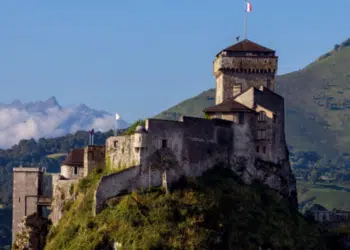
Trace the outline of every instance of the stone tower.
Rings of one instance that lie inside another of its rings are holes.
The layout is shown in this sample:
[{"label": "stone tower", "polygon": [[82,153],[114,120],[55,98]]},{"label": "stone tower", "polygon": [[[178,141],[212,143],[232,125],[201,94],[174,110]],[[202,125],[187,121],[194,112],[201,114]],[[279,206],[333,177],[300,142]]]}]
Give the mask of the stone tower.
[{"label": "stone tower", "polygon": [[35,213],[39,213],[39,199],[43,192],[43,184],[44,170],[41,168],[24,168],[20,167],[13,169],[13,206],[12,229],[12,242],[15,242],[15,237],[17,233],[19,228],[18,226],[22,221],[24,217]]},{"label": "stone tower", "polygon": [[278,59],[274,51],[262,46],[248,40],[243,40],[221,51],[216,57],[214,64],[214,75],[216,79],[216,104],[220,104],[227,99],[235,96],[251,87],[255,87],[259,88],[262,85],[273,91],[274,91],[275,77],[277,70],[277,63]]}]

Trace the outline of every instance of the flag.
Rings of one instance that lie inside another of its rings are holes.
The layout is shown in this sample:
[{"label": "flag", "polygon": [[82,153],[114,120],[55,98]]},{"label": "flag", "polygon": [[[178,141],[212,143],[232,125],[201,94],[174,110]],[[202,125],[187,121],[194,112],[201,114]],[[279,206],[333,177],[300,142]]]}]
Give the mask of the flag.
[{"label": "flag", "polygon": [[245,11],[250,12],[252,11],[252,4],[249,2],[247,2],[247,10]]},{"label": "flag", "polygon": [[116,114],[116,120],[119,120],[120,118],[120,116],[117,112]]}]

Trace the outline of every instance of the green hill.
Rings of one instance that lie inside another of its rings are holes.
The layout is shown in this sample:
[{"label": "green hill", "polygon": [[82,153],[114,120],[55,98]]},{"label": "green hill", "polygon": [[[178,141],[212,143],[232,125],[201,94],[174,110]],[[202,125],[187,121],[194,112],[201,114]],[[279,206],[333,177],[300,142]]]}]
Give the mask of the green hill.
[{"label": "green hill", "polygon": [[234,174],[231,170],[221,167],[217,167],[195,180],[181,180],[173,191],[167,194],[161,189],[156,188],[134,193],[112,200],[104,210],[94,218],[92,214],[93,194],[99,178],[103,173],[96,172],[81,181],[75,188],[77,199],[73,202],[67,202],[65,206],[66,210],[57,227],[52,227],[48,236],[45,250],[58,249],[84,249],[88,250],[105,249],[117,242],[121,244],[121,249],[228,249],[257,249],[261,246],[266,249],[340,249],[326,244],[327,237],[313,223],[309,222],[273,191],[261,185],[245,185]]},{"label": "green hill", "polygon": [[[301,70],[276,77],[276,92],[285,98],[286,106],[286,130],[287,140],[290,146],[300,151],[316,151],[321,155],[331,158],[342,152],[347,152],[350,141],[350,96],[347,94],[350,88],[350,39],[334,47],[336,48]],[[194,97],[184,101],[156,116],[157,118],[166,119],[177,119],[182,115],[188,115],[192,116],[203,117],[202,109],[214,104],[214,100],[208,100],[208,97],[215,97],[215,89],[210,89]]]}]

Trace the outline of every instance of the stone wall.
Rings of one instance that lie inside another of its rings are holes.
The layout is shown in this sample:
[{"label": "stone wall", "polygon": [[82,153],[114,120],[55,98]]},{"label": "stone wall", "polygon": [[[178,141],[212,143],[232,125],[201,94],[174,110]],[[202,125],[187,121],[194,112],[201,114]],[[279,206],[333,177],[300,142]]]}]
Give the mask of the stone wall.
[{"label": "stone wall", "polygon": [[217,57],[214,63],[214,74],[223,69],[234,69],[238,70],[241,69],[246,70],[252,72],[262,73],[266,73],[270,72],[274,73],[277,71],[278,59],[277,57],[252,57],[244,56],[240,57],[234,56],[225,56],[219,55],[221,56]]},{"label": "stone wall", "polygon": [[[107,164],[112,167],[120,170],[135,166],[140,164],[140,156],[141,152],[138,152],[134,145],[135,142],[138,138],[134,135],[128,135],[126,136],[117,136],[109,137],[106,141],[106,158]],[[142,149],[138,150],[142,152]]]},{"label": "stone wall", "polygon": [[273,91],[275,83],[275,75],[277,71],[277,57],[233,57],[220,55],[214,62],[214,75],[216,78],[216,105],[227,99],[237,95],[237,92],[233,91],[235,86],[240,88],[242,92],[252,87],[258,88],[261,86],[265,86]]},{"label": "stone wall", "polygon": [[16,238],[16,233],[18,232],[18,228],[24,217],[38,212],[38,200],[40,195],[42,195],[43,187],[43,180],[44,170],[41,168],[24,168],[20,167],[13,169],[13,206],[12,229],[12,242],[14,242]]},{"label": "stone wall", "polygon": [[[255,138],[258,138],[258,130],[266,130],[266,139],[262,140],[257,140],[256,143],[255,148],[257,156],[266,161],[269,161],[277,164],[281,160],[288,158],[288,153],[286,150],[284,115],[284,101],[282,97],[274,93],[267,88],[260,86],[259,90],[254,88],[250,89],[236,98],[237,101],[252,109],[256,110],[257,112],[264,111],[267,117],[266,121],[256,121],[250,125],[254,128]],[[264,147],[266,151],[263,151]]]},{"label": "stone wall", "polygon": [[23,219],[19,227],[19,230],[16,236],[16,239],[13,245],[13,249],[24,250],[43,250],[45,246],[46,241],[46,237],[48,233],[50,224],[49,220],[40,216],[37,214],[33,214],[23,218]]},{"label": "stone wall", "polygon": [[[108,199],[141,187],[162,186],[162,176],[166,174],[169,187],[183,176],[198,177],[205,171],[220,163],[225,166],[229,166],[248,184],[257,181],[266,184],[280,192],[284,196],[291,198],[296,202],[295,180],[288,164],[289,159],[285,158],[283,162],[277,164],[271,163],[264,163],[255,152],[255,129],[254,125],[256,116],[251,115],[245,124],[236,124],[229,121],[218,119],[206,119],[187,117],[183,117],[181,121],[171,121],[152,119],[146,121],[147,134],[143,137],[147,142],[141,157],[141,164],[113,174],[103,177],[100,181],[95,194],[95,201],[94,212],[97,213],[103,209],[105,203]],[[131,141],[126,145],[132,145],[132,136],[128,136],[126,140]],[[119,143],[120,137],[114,137]],[[111,144],[113,142],[113,138],[109,138]],[[113,162],[117,162],[116,158]]]},{"label": "stone wall", "polygon": [[[84,175],[84,168],[82,167],[76,167],[70,166],[66,165],[62,165],[61,168],[61,174],[63,177],[68,179],[73,178],[82,178]],[[76,168],[76,172],[77,171],[75,175],[75,168]]]},{"label": "stone wall", "polygon": [[86,176],[90,173],[91,173],[93,169],[100,167],[104,167],[105,165],[105,156],[106,158],[105,150],[105,146],[102,146],[90,145],[84,148],[84,176]]},{"label": "stone wall", "polygon": [[52,200],[50,218],[53,224],[53,225],[57,225],[63,214],[64,203],[70,200],[74,200],[75,197],[73,197],[74,184],[80,179],[62,179],[62,178],[59,174],[55,174],[54,176],[53,174],[53,189]]}]

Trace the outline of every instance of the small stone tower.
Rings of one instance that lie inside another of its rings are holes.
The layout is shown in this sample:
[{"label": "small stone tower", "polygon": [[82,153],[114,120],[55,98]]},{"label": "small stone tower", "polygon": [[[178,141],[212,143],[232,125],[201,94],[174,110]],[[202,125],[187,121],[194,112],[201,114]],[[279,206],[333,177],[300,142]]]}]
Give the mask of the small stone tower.
[{"label": "small stone tower", "polygon": [[275,77],[277,70],[277,63],[278,59],[275,55],[275,51],[262,46],[248,40],[243,40],[221,51],[216,57],[214,64],[214,75],[216,79],[216,104],[220,104],[227,99],[235,96],[251,87],[255,87],[259,88],[262,85],[273,91],[274,91]]},{"label": "small stone tower", "polygon": [[44,169],[40,168],[27,168],[19,167],[13,169],[13,207],[12,230],[12,242],[15,242],[15,238],[19,228],[18,226],[22,221],[24,217],[35,213],[39,213],[39,199],[43,192],[43,185]]}]

